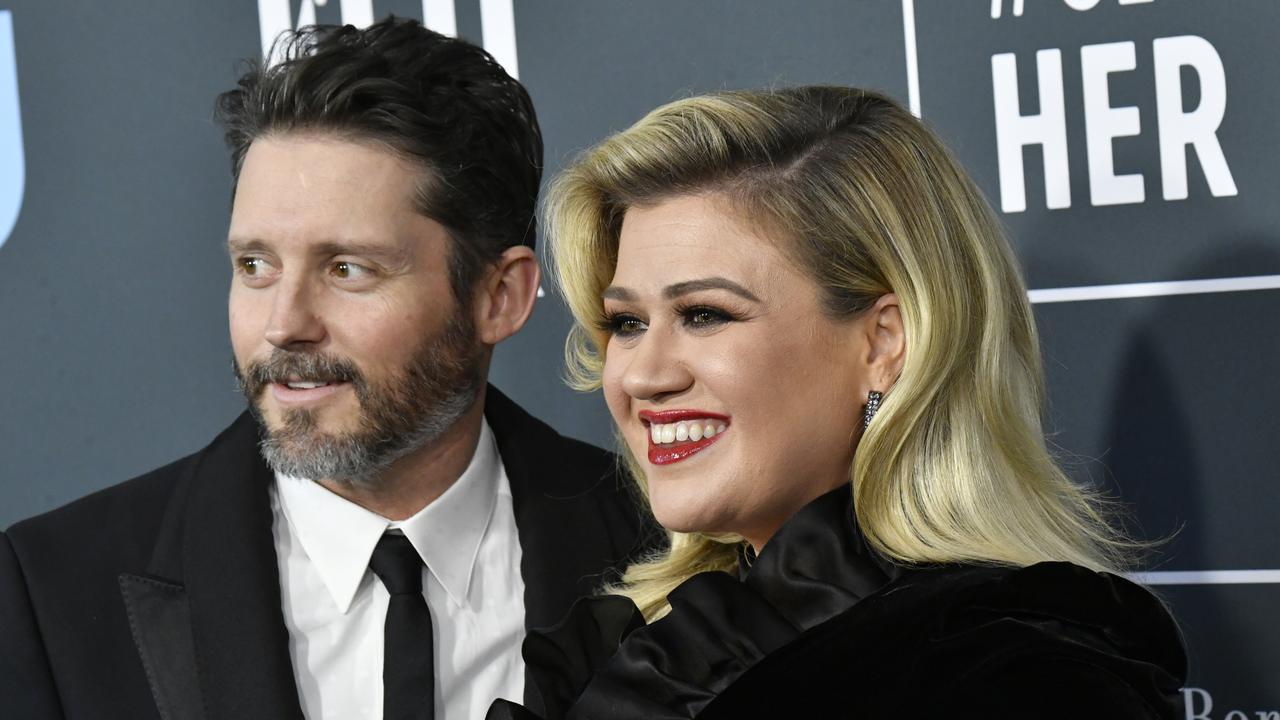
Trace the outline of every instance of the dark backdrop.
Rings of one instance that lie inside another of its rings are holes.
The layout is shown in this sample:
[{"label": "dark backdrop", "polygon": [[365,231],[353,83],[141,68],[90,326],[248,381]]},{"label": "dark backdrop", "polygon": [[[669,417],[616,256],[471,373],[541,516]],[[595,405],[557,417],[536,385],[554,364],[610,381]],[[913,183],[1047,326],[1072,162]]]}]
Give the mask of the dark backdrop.
[{"label": "dark backdrop", "polygon": [[[1075,477],[1108,483],[1135,507],[1133,529],[1146,538],[1173,538],[1153,557],[1149,576],[1182,620],[1194,660],[1187,718],[1255,718],[1280,708],[1280,538],[1277,528],[1280,384],[1273,379],[1280,346],[1280,183],[1276,179],[1280,5],[1272,0],[807,0],[535,0],[219,0],[140,0],[126,4],[73,0],[4,0],[0,19],[0,527],[162,464],[202,446],[243,407],[233,388],[224,304],[230,270],[222,248],[229,200],[228,162],[211,117],[212,98],[235,82],[237,59],[261,53],[264,39],[298,18],[361,23],[394,11],[483,43],[528,85],[546,134],[548,176],[576,152],[666,101],[707,90],[818,82],[878,87],[910,104],[946,139],[1001,212],[1025,265],[1043,335],[1050,384],[1052,440]],[[610,425],[600,397],[574,395],[558,380],[567,313],[548,295],[525,330],[497,353],[493,379],[509,394],[568,434],[608,445]]]}]

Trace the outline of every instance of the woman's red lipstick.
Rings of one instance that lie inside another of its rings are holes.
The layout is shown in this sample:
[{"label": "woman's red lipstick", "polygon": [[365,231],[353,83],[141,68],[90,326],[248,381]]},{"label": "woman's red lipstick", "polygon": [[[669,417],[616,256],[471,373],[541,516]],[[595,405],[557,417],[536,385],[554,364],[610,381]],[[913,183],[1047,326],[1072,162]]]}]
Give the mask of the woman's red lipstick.
[{"label": "woman's red lipstick", "polygon": [[[686,459],[718,441],[725,431],[721,430],[709,437],[703,437],[697,440],[678,441],[667,444],[654,443],[651,432],[649,436],[648,460],[655,465],[667,465]],[[705,420],[714,421],[716,425],[728,429],[729,417],[720,414],[691,409],[658,411],[641,411],[637,416],[650,427],[655,424],[663,425],[692,420]]]}]

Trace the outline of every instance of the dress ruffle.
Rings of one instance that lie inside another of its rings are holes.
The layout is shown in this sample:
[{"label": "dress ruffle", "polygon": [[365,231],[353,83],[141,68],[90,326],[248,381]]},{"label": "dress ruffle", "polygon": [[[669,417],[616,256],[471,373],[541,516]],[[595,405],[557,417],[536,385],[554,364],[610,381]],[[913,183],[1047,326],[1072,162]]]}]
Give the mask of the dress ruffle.
[{"label": "dress ruffle", "polygon": [[813,501],[787,522],[739,577],[717,571],[692,576],[669,595],[670,613],[648,625],[629,599],[611,595],[580,600],[561,624],[526,638],[530,708],[500,700],[490,709],[487,720],[676,720],[751,717],[1004,717],[1174,718],[1187,665],[1177,627],[1154,595],[1122,578],[1058,562],[1022,568],[965,566],[905,569],[890,564],[867,547],[854,521],[851,492],[844,486]]},{"label": "dress ruffle", "polygon": [[1060,562],[1047,562],[1024,568],[958,566],[908,574],[853,609],[816,628],[756,665],[699,714],[699,720],[742,717],[913,718],[1012,718],[1118,720],[1182,718],[1180,688],[1186,676],[1186,659],[1177,626],[1155,595],[1123,578]]},{"label": "dress ruffle", "polygon": [[529,633],[524,652],[534,690],[526,695],[541,701],[541,708],[528,709],[501,700],[492,707],[487,720],[517,719],[578,720],[589,718],[671,720],[692,718],[761,659],[790,643],[806,631],[842,613],[889,582],[898,570],[872,553],[856,531],[850,488],[843,486],[806,505],[775,534],[741,580],[722,572],[701,573],[687,580],[668,596],[671,612],[647,626],[631,601],[618,595],[579,599],[563,622],[547,631]]}]

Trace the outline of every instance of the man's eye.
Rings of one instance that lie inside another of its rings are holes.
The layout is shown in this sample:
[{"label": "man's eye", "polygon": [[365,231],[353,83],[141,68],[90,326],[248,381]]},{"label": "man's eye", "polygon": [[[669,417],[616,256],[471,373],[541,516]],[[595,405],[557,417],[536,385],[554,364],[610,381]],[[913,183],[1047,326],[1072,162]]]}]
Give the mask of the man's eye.
[{"label": "man's eye", "polygon": [[334,276],[341,279],[359,279],[367,276],[371,273],[369,269],[355,263],[346,261],[340,261],[333,264],[331,271]]},{"label": "man's eye", "polygon": [[258,276],[265,268],[265,264],[261,258],[253,257],[244,257],[237,260],[237,268],[244,274],[250,276]]}]

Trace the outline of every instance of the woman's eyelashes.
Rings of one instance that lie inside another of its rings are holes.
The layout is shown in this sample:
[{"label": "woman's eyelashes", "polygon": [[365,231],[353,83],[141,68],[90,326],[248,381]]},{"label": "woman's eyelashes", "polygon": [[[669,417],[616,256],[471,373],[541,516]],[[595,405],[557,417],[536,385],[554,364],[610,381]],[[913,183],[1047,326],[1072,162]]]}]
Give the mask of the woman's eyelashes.
[{"label": "woman's eyelashes", "polygon": [[622,338],[634,336],[642,332],[648,325],[633,313],[610,311],[606,310],[599,326],[601,330],[613,336]]},{"label": "woman's eyelashes", "polygon": [[686,307],[676,307],[676,313],[682,320],[685,326],[696,330],[713,328],[733,321],[738,318],[728,311],[711,306],[703,305],[694,305]]},{"label": "woman's eyelashes", "polygon": [[[696,304],[687,306],[677,306],[672,309],[672,314],[683,327],[693,331],[712,330],[739,319],[737,315],[725,309],[704,304]],[[614,311],[606,310],[600,324],[600,329],[619,339],[634,338],[649,328],[649,322],[636,313],[628,311]]]}]

